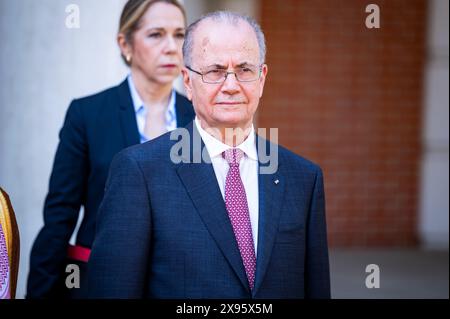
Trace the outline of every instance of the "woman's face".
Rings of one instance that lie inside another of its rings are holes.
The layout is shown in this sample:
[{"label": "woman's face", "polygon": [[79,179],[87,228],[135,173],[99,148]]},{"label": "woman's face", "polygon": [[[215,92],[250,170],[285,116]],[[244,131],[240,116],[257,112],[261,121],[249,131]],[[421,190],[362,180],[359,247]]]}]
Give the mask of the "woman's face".
[{"label": "woman's face", "polygon": [[139,27],[134,33],[132,37],[131,50],[131,67],[132,71],[140,73],[149,80],[161,84],[165,84],[173,82],[180,73],[183,62],[182,57],[182,49],[185,33],[185,22],[183,14],[180,9],[170,3],[158,2],[149,7],[141,19]]}]

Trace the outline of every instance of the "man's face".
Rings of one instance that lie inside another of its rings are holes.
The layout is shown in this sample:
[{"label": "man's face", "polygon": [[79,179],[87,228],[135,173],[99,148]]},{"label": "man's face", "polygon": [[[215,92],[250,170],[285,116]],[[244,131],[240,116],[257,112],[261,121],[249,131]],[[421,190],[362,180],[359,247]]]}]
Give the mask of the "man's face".
[{"label": "man's face", "polygon": [[[261,76],[252,82],[238,82],[234,74],[229,74],[224,82],[215,84],[204,83],[200,75],[185,69],[183,71],[184,82],[188,98],[192,100],[196,113],[202,124],[202,128],[216,128],[220,129],[231,128],[238,128],[245,129],[251,126],[254,114],[257,109],[262,94],[268,67],[264,64],[261,69]],[[259,48],[255,32],[246,22],[241,21],[236,25],[209,20],[205,20],[198,27],[194,34],[194,42],[192,54],[192,69],[204,73],[212,69],[225,69],[231,72],[246,66],[256,66],[259,74],[260,61]]]}]

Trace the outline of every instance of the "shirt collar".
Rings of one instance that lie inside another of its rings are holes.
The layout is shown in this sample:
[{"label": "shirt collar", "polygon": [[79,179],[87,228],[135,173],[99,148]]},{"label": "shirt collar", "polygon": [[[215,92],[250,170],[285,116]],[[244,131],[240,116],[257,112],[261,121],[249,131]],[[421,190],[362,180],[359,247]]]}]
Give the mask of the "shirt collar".
[{"label": "shirt collar", "polygon": [[[221,156],[222,153],[231,147],[223,143],[211,135],[201,127],[200,120],[195,116],[195,124],[211,158]],[[256,148],[255,137],[255,133],[253,123],[249,135],[241,144],[236,147],[242,150],[249,158],[254,160],[258,160]]]},{"label": "shirt collar", "polygon": [[[141,111],[146,109],[143,102],[137,91],[131,74],[129,74],[127,78],[128,83],[130,90],[133,106],[135,113],[141,112]],[[176,95],[175,90],[172,90],[168,106],[165,117],[166,119],[166,123],[168,123],[172,122],[175,118],[176,112],[175,107],[176,99]]]}]

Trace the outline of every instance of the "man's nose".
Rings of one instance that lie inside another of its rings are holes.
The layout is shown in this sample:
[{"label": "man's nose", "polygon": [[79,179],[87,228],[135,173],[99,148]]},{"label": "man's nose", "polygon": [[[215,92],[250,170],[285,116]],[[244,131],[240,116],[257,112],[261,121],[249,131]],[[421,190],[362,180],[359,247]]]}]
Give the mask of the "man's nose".
[{"label": "man's nose", "polygon": [[222,86],[222,92],[229,94],[235,94],[239,92],[240,92],[240,86],[235,73],[228,73],[224,82]]}]

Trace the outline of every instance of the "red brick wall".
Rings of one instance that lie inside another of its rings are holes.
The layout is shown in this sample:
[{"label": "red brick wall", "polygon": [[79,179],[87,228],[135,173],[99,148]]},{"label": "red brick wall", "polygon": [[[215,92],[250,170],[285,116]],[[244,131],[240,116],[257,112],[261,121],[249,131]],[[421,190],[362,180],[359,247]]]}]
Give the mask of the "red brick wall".
[{"label": "red brick wall", "polygon": [[[349,0],[342,1],[322,0],[281,0],[260,0],[260,19],[267,38],[269,73],[264,94],[258,113],[258,127],[279,127],[279,142],[301,155],[319,164],[324,169],[329,239],[330,246],[411,246],[417,244],[418,178],[420,149],[422,98],[422,82],[425,52],[426,1],[403,0],[373,1]],[[365,25],[365,6],[371,3],[379,4],[381,11],[381,29],[367,29]]]}]

